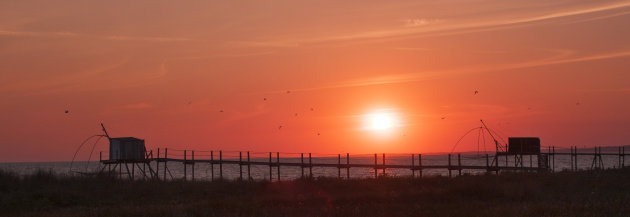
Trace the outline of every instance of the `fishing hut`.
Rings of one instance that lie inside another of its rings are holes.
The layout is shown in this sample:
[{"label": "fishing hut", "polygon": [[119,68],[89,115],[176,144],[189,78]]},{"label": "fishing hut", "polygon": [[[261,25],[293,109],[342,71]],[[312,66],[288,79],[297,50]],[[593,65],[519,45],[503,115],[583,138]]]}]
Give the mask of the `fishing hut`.
[{"label": "fishing hut", "polygon": [[509,157],[513,157],[514,166],[511,168],[524,168],[524,157],[529,157],[529,168],[533,168],[533,156],[536,156],[537,160],[538,171],[545,171],[549,170],[549,155],[541,153],[541,145],[540,138],[536,137],[508,137],[508,144],[500,144],[492,132],[487,126],[483,120],[480,120],[482,124],[480,128],[488,133],[494,141],[496,149],[496,153],[491,164],[494,167],[487,170],[493,170],[498,173],[501,168],[499,165],[499,160],[504,157],[505,161],[505,167],[502,169],[508,168]]},{"label": "fishing hut", "polygon": [[132,137],[121,137],[113,138],[109,136],[103,124],[101,124],[104,135],[109,141],[109,159],[103,160],[101,155],[100,161],[107,166],[102,168],[107,170],[111,173],[118,173],[119,176],[128,175],[130,179],[134,179],[136,174],[135,169],[137,168],[142,172],[139,174],[147,175],[145,174],[154,175],[155,174],[149,164],[151,160],[151,153],[147,153],[144,139]]},{"label": "fishing hut", "polygon": [[110,160],[127,161],[141,161],[145,160],[145,155],[146,151],[145,142],[144,140],[132,137],[121,137],[117,138],[109,138],[109,156]]},{"label": "fishing hut", "polygon": [[503,156],[505,157],[506,167],[508,163],[508,156],[512,156],[514,160],[514,167],[524,167],[524,157],[529,157],[530,167],[533,161],[533,157],[536,156],[538,169],[540,171],[545,171],[549,169],[548,156],[547,154],[541,153],[541,145],[539,137],[509,137],[505,149],[499,145],[497,147],[497,151],[495,157],[495,164],[498,168],[498,162],[500,157]]}]

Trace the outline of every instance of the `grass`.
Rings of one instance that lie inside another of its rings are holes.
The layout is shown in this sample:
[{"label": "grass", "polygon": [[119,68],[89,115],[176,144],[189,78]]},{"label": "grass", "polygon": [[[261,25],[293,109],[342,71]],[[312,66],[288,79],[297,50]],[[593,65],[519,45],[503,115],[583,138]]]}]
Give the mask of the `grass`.
[{"label": "grass", "polygon": [[138,181],[118,180],[108,175],[92,177],[67,176],[44,171],[22,177],[10,172],[0,171],[0,216],[301,216],[542,216],[628,216],[630,212],[630,169],[615,170],[552,173],[462,176],[453,178],[433,177],[419,179],[403,178],[392,178],[341,180],[334,178],[323,178],[277,182],[259,181],[251,182],[229,181],[216,182],[196,181]]}]

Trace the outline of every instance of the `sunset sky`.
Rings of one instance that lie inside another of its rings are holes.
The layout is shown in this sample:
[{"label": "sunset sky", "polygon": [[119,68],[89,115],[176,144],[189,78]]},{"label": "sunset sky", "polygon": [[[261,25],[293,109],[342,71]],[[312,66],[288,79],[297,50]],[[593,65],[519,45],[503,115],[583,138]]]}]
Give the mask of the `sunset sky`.
[{"label": "sunset sky", "polygon": [[[613,146],[630,144],[630,1],[544,1],[534,0],[308,1],[281,0],[263,1],[152,1],[21,0],[0,2],[0,161],[69,161],[78,145],[89,136],[101,133],[99,123],[103,122],[112,137],[134,136],[146,140],[148,149],[164,148],[183,149],[339,153],[417,153],[450,152],[460,136],[484,121],[502,136],[539,136],[544,146]],[[455,151],[477,151],[477,133],[460,143]],[[374,127],[374,115],[384,115],[387,127]],[[107,150],[107,142],[101,141],[95,151]]]}]

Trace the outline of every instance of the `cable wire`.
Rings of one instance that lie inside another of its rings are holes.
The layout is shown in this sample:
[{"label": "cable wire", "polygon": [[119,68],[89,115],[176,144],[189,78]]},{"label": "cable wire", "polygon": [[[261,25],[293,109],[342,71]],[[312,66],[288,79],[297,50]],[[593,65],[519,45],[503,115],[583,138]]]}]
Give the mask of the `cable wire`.
[{"label": "cable wire", "polygon": [[71,162],[69,172],[72,172],[72,167],[75,159],[79,151],[83,146],[86,142],[93,138],[97,136],[104,136],[102,135],[93,135],[89,137],[82,142],[77,149],[74,154]]}]

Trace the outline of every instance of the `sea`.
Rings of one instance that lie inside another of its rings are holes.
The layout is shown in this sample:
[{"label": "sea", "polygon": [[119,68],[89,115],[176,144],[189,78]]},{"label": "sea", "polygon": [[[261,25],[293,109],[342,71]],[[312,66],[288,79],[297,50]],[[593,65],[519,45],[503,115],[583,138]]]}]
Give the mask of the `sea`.
[{"label": "sea", "polygon": [[[233,180],[242,178],[247,179],[261,180],[278,179],[278,168],[261,165],[250,165],[249,174],[247,165],[222,164],[222,172],[218,163],[212,166],[208,163],[195,163],[194,168],[194,179],[199,180],[206,180],[219,179],[222,174],[223,179]],[[77,175],[109,169],[98,161],[77,161],[75,162],[8,162],[0,163],[0,170],[15,172],[20,175],[27,175],[39,171],[50,171],[58,174],[71,175]],[[413,165],[418,165],[418,154],[370,154],[348,155],[326,154],[311,154],[311,161],[314,165],[318,163],[337,164],[377,164],[382,165],[384,160],[386,165]],[[280,180],[293,180],[311,174],[315,177],[347,177],[347,170],[334,167],[313,167],[311,172],[308,168],[302,168],[298,166],[280,166]],[[308,154],[304,154],[304,159],[301,153],[254,152],[250,154],[250,162],[274,162],[309,163]],[[577,161],[578,169],[583,170],[593,169],[598,166],[602,168],[618,168],[623,159],[618,155],[602,155],[600,160],[593,157],[588,155],[579,155]],[[376,172],[378,176],[386,175],[393,177],[408,177],[413,175],[418,176],[418,170],[414,173],[409,169],[400,169],[392,168],[375,170],[371,168],[349,168],[350,178],[369,178],[374,177]],[[462,154],[451,154],[451,165],[457,165],[460,160],[462,165],[471,166],[485,166],[487,161],[492,162],[493,155],[489,154],[490,159],[486,159],[486,153],[464,153]],[[192,179],[193,169],[192,165],[188,164],[185,171],[183,163],[173,162],[167,162],[166,179],[183,179],[185,173],[188,180]],[[571,157],[567,155],[555,155],[555,159],[549,161],[551,171],[571,170]],[[422,154],[422,165],[448,165],[449,154]],[[147,170],[150,164],[151,170],[156,170],[156,162],[154,161],[148,165],[138,165],[133,168],[129,165],[129,173],[126,172],[126,167],[121,167],[127,178],[133,170],[134,179],[145,178],[141,170]],[[240,160],[247,162],[247,152],[222,152],[220,157],[224,160]],[[422,176],[448,176],[450,172],[446,169],[423,169]],[[523,157],[523,167],[538,167],[537,155]],[[211,159],[210,153],[198,151],[193,159]],[[462,174],[468,175],[483,174],[486,170],[463,170]],[[183,155],[169,149],[169,158],[176,158],[183,159]],[[164,176],[164,165],[162,161],[159,166],[159,175],[162,180]],[[515,161],[514,157],[508,157],[507,166],[515,166]],[[499,161],[500,166],[506,165],[505,156],[500,156]],[[214,151],[212,159],[219,160],[219,154]],[[569,150],[558,150],[557,152],[569,153]],[[190,160],[192,156],[188,151],[186,158]],[[458,171],[451,171],[453,175],[458,175]]]}]

